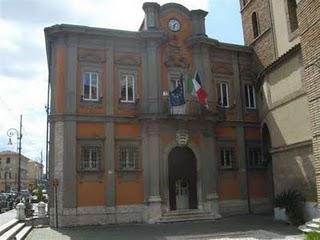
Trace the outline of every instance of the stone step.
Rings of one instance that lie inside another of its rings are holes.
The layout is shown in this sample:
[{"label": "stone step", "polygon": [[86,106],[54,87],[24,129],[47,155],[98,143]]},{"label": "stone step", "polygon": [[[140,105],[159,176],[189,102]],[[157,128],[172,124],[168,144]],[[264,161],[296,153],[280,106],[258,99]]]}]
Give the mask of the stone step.
[{"label": "stone step", "polygon": [[18,223],[18,220],[17,219],[13,219],[8,222],[0,226],[0,236],[10,228],[11,228]]},{"label": "stone step", "polygon": [[0,240],[9,240],[19,231],[25,226],[25,223],[17,223],[17,224],[8,230],[2,235],[0,236]]},{"label": "stone step", "polygon": [[159,223],[170,223],[177,222],[194,221],[199,221],[210,220],[214,220],[214,217],[213,217],[209,215],[204,215],[194,216],[188,215],[190,216],[181,216],[173,217],[167,218],[169,217],[164,217],[160,218]]},{"label": "stone step", "polygon": [[320,230],[320,224],[313,221],[311,221],[304,224],[309,228],[317,230]]},{"label": "stone step", "polygon": [[33,226],[24,226],[22,230],[18,232],[20,233],[16,234],[15,239],[16,240],[21,240],[25,239],[29,232],[31,231],[32,227]]},{"label": "stone step", "polygon": [[307,233],[312,232],[316,232],[320,233],[320,231],[318,230],[313,229],[308,227],[306,225],[302,225],[297,228],[303,232]]},{"label": "stone step", "polygon": [[173,211],[163,214],[164,215],[160,218],[159,223],[166,223],[177,222],[190,221],[209,220],[214,220],[215,218],[214,216],[207,212],[201,210],[195,209],[188,209],[186,210],[181,210]]},{"label": "stone step", "polygon": [[165,216],[173,216],[190,215],[197,215],[208,214],[210,213],[200,210],[196,209],[192,210],[194,209],[188,209],[186,210],[181,210],[171,211],[164,214],[162,215]]},{"label": "stone step", "polygon": [[320,218],[316,218],[312,220],[313,222],[318,223],[320,224]]}]

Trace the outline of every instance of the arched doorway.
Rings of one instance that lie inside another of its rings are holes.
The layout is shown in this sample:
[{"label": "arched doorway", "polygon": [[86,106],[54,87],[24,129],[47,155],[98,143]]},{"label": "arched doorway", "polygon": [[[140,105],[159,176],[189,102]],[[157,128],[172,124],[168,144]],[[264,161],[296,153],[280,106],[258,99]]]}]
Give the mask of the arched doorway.
[{"label": "arched doorway", "polygon": [[196,209],[198,204],[197,195],[197,163],[196,158],[192,150],[188,147],[174,147],[169,154],[168,161],[169,187],[169,196],[170,210],[191,209]]}]

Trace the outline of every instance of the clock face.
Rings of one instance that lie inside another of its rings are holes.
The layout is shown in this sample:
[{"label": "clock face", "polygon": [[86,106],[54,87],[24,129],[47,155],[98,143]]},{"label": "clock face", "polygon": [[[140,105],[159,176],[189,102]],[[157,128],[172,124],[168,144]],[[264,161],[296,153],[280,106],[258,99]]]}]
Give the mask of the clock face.
[{"label": "clock face", "polygon": [[169,29],[176,32],[177,30],[178,32],[181,28],[181,25],[179,21],[176,19],[171,19],[170,21],[169,19],[168,25]]}]

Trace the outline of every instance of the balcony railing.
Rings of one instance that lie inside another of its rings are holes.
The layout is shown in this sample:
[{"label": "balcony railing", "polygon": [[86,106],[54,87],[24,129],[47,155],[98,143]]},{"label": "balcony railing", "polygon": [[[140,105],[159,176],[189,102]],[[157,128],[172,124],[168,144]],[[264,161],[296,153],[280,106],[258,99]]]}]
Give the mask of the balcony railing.
[{"label": "balcony railing", "polygon": [[140,114],[160,114],[164,115],[185,116],[190,116],[209,115],[213,115],[218,112],[217,103],[212,101],[207,101],[207,106],[203,106],[199,103],[197,99],[187,99],[185,104],[181,106],[170,106],[169,99],[165,98],[158,99],[154,98],[150,99],[139,99],[136,104],[137,108],[137,112]]}]

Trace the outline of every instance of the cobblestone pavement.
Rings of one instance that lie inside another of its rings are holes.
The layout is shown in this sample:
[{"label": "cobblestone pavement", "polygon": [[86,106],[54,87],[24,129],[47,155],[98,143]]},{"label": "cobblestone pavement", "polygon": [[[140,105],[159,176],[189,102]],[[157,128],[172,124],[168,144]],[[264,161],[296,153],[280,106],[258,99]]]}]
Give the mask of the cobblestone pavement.
[{"label": "cobblestone pavement", "polygon": [[16,210],[14,209],[11,210],[0,214],[0,226],[8,222],[16,217]]},{"label": "cobblestone pavement", "polygon": [[280,222],[274,222],[271,216],[244,215],[244,216],[229,217],[214,221],[205,221],[169,224],[158,224],[150,225],[146,224],[126,225],[93,226],[87,227],[61,228],[62,229],[46,228],[39,228],[33,229],[26,239],[29,240],[88,240],[100,240],[104,239],[113,240],[142,240],[146,239],[151,240],[180,240],[184,239],[191,240],[210,240],[217,239],[221,240],[228,239],[244,239],[248,240],[259,239],[303,239],[303,235],[298,231],[296,227]]}]

